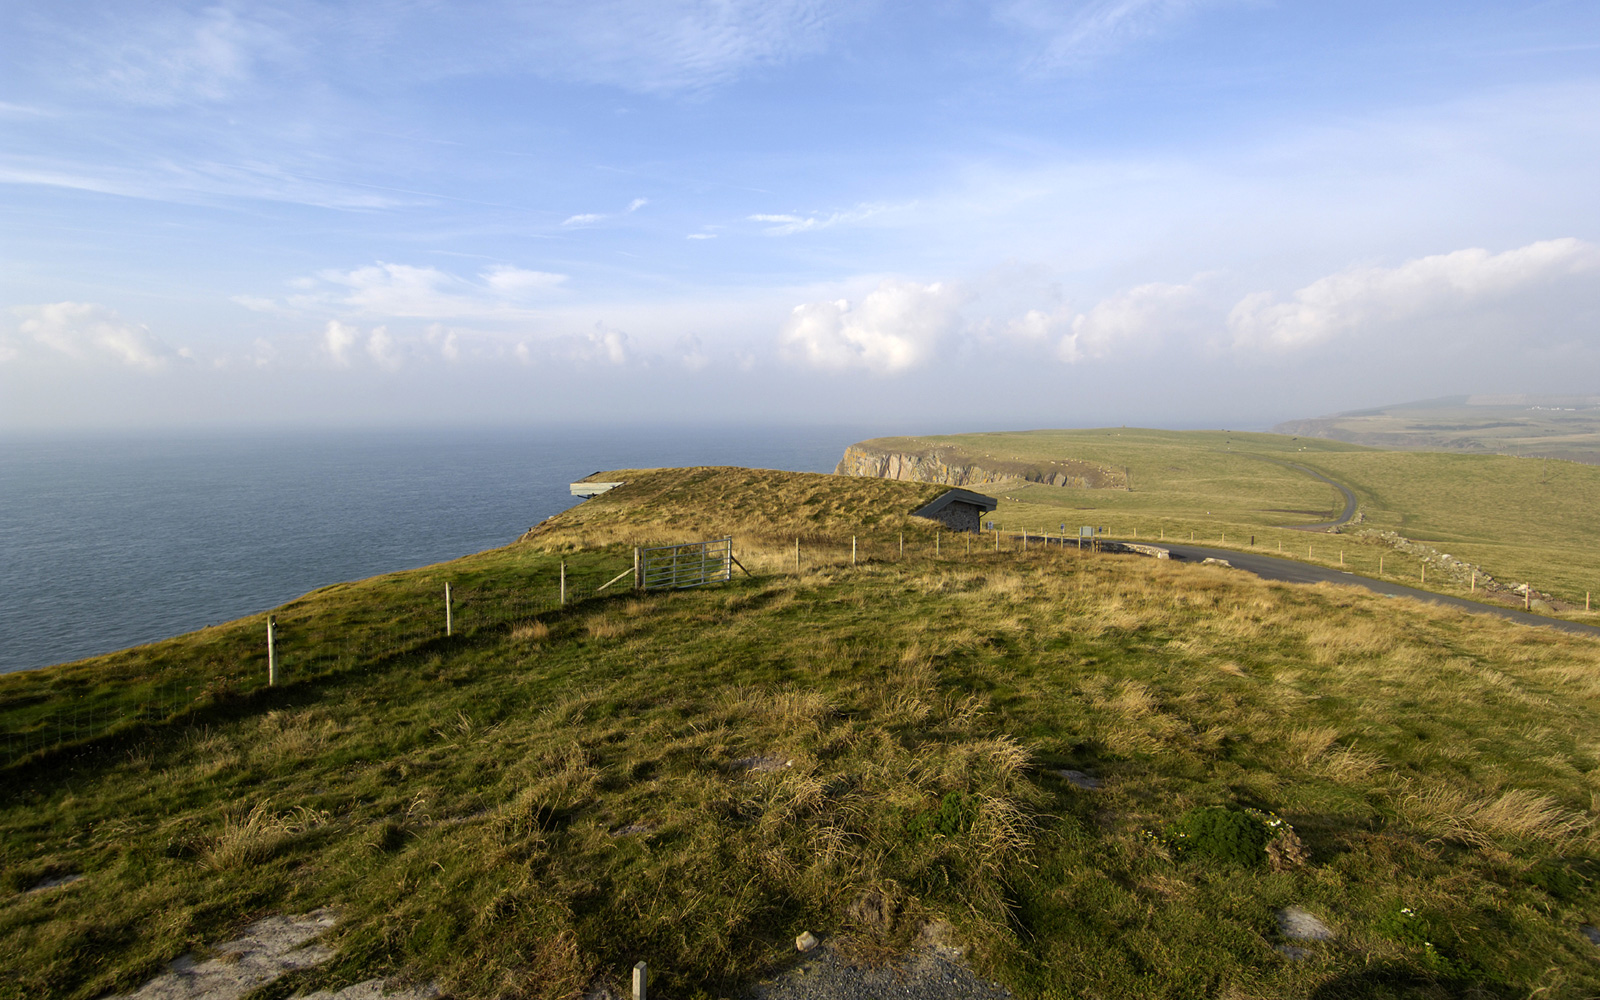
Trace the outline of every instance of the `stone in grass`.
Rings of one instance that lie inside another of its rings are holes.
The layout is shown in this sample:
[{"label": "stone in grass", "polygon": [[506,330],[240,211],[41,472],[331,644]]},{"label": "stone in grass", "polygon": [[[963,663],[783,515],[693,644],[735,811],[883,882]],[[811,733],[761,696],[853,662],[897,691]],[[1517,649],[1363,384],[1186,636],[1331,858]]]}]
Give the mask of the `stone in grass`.
[{"label": "stone in grass", "polygon": [[1332,940],[1335,936],[1334,932],[1321,920],[1307,911],[1298,907],[1288,907],[1278,911],[1277,918],[1280,931],[1285,937],[1299,941],[1323,941]]},{"label": "stone in grass", "polygon": [[1592,925],[1581,925],[1580,932],[1592,943],[1600,947],[1600,929]]},{"label": "stone in grass", "polygon": [[1100,779],[1086,773],[1069,769],[1063,769],[1054,772],[1059,776],[1075,787],[1084,790],[1094,790],[1103,787]]},{"label": "stone in grass", "polygon": [[1308,949],[1293,945],[1279,943],[1274,946],[1275,950],[1286,958],[1292,961],[1301,961],[1312,957],[1312,952]]},{"label": "stone in grass", "polygon": [[804,931],[795,938],[795,945],[798,951],[802,953],[809,952],[817,947],[819,940],[811,931]]}]

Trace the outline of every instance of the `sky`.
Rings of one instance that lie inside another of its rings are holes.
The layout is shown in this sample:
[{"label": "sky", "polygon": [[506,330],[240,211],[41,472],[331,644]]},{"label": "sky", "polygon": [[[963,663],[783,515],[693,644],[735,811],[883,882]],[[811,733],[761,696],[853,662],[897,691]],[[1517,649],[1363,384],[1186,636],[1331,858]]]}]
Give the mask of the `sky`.
[{"label": "sky", "polygon": [[1600,393],[1600,5],[1592,1],[924,0],[616,0],[183,3],[9,0],[0,8],[0,430],[690,423],[881,425],[888,432],[1115,425],[1253,428],[1342,410],[1465,393]]}]

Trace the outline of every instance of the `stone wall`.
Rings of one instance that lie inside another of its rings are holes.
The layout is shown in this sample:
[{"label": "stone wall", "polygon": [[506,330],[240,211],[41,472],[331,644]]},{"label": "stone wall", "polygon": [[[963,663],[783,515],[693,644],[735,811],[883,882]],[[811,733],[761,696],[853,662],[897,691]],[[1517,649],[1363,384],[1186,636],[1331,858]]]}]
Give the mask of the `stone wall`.
[{"label": "stone wall", "polygon": [[981,506],[957,500],[952,502],[934,514],[923,516],[940,523],[950,530],[961,532],[980,532],[981,519],[984,512]]}]

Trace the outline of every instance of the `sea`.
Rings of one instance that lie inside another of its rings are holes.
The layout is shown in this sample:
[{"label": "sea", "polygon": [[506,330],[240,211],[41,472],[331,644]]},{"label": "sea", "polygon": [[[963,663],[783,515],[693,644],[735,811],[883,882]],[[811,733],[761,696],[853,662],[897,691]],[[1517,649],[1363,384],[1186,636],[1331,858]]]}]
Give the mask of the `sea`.
[{"label": "sea", "polygon": [[860,427],[596,427],[575,425],[490,429],[12,435],[0,437],[0,673],[32,669],[146,643],[277,606],[320,586],[438,562],[510,543],[532,525],[575,504],[568,484],[600,470],[691,465],[736,465],[813,472],[831,472],[848,444],[887,431]]}]

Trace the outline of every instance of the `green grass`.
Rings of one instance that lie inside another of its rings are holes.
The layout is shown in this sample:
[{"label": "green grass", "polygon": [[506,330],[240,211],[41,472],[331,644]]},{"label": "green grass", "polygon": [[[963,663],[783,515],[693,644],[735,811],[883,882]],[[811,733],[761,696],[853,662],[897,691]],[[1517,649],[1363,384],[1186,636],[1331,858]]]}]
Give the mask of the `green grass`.
[{"label": "green grass", "polygon": [[1600,397],[1533,397],[1460,397],[1407,404],[1288,423],[1276,428],[1284,433],[1320,436],[1383,448],[1451,452],[1479,452],[1600,463]]},{"label": "green grass", "polygon": [[[148,676],[239,677],[231,694],[205,693],[178,714],[30,759],[0,775],[0,997],[86,997],[136,986],[182,951],[219,940],[259,914],[340,906],[336,963],[279,984],[277,995],[397,972],[436,980],[462,997],[559,996],[646,958],[664,996],[726,995],[793,960],[793,936],[806,928],[868,956],[898,953],[930,917],[952,920],[982,969],[1022,995],[1123,997],[1375,995],[1587,997],[1600,990],[1600,966],[1577,926],[1600,919],[1595,811],[1600,799],[1600,643],[1340,589],[1273,586],[1220,569],[1072,553],[964,552],[875,534],[860,565],[848,566],[847,521],[812,524],[804,572],[781,572],[788,548],[741,542],[742,558],[769,568],[725,586],[669,594],[604,596],[528,618],[490,612],[548,591],[562,557],[598,582],[632,558],[626,545],[583,547],[604,507],[585,505],[517,546],[316,593],[278,612],[288,634],[346,646],[344,658],[315,659],[307,638],[285,688],[245,687],[262,669],[256,620],[65,667],[0,678],[0,728],[12,729],[69,700],[62,677],[103,699],[138,699]],[[1184,816],[1217,805],[1285,818],[1309,852],[1303,865],[1241,865],[1177,849],[1168,836]],[[1289,904],[1313,910],[1340,933],[1299,963],[1279,955],[1274,910]],[[480,595],[462,635],[430,636],[441,579]],[[1082,792],[1055,773],[1064,767],[1096,774],[1105,788]],[[27,893],[41,878],[73,871],[86,877],[61,889]]]},{"label": "green grass", "polygon": [[1600,595],[1600,574],[1592,557],[1600,543],[1600,466],[1502,456],[1383,451],[1335,441],[1290,436],[1212,431],[1179,432],[1116,428],[878,439],[862,444],[892,451],[944,446],[974,458],[1043,463],[1055,456],[1127,468],[1133,489],[1082,489],[1013,481],[981,488],[1002,500],[993,518],[1003,530],[1075,534],[1080,525],[1104,526],[1119,537],[1177,540],[1244,548],[1250,546],[1328,565],[1341,565],[1370,576],[1382,575],[1414,585],[1469,597],[1469,586],[1449,586],[1437,574],[1423,584],[1419,563],[1355,539],[1318,537],[1286,528],[1331,519],[1343,508],[1338,492],[1292,466],[1303,465],[1351,487],[1358,495],[1361,522],[1346,531],[1393,530],[1478,565],[1504,584],[1527,582],[1563,602],[1562,616],[1600,623],[1600,610],[1584,615],[1585,593]]}]

